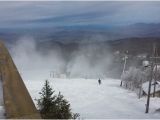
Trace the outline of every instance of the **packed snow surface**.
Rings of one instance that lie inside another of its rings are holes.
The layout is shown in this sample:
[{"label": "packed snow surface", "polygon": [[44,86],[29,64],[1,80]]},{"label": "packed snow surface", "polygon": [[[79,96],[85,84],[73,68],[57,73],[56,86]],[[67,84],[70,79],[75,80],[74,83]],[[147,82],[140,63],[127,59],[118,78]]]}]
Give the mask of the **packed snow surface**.
[{"label": "packed snow surface", "polygon": [[[145,97],[138,99],[137,95],[132,91],[127,90],[119,86],[120,82],[120,80],[107,78],[109,79],[102,79],[102,83],[100,86],[98,83],[98,79],[83,79],[81,78],[77,79],[55,78],[49,78],[50,85],[53,87],[57,94],[60,91],[64,96],[70,103],[71,105],[72,111],[80,114],[80,118],[96,119],[111,118],[115,119],[118,118],[124,119],[125,117],[126,119],[133,118],[148,118],[152,119],[156,118],[160,118],[160,112],[155,111],[160,107],[160,99],[158,98],[151,99],[150,110],[148,114],[145,113],[145,106],[147,98]],[[39,98],[39,93],[41,90],[44,84],[45,79],[40,78],[42,79],[32,79],[24,80],[25,83],[36,105],[36,103],[35,98]]]}]

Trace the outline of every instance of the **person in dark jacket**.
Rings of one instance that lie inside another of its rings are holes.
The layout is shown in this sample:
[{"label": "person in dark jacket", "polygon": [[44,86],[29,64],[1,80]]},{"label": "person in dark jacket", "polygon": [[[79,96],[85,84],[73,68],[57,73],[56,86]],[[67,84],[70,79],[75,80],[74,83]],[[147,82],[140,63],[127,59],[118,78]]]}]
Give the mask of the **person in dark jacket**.
[{"label": "person in dark jacket", "polygon": [[98,81],[99,85],[101,85],[101,81],[100,77]]}]

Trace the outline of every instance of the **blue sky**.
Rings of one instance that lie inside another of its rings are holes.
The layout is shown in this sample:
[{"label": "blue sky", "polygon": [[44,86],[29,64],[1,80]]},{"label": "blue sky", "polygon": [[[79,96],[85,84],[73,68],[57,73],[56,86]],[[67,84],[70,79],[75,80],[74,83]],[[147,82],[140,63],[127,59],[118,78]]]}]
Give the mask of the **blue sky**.
[{"label": "blue sky", "polygon": [[113,2],[106,1],[100,2],[96,1],[92,2],[81,1],[77,2],[59,2],[53,1],[43,2],[45,1],[39,2],[32,2],[34,1],[26,2],[5,2],[1,1],[0,4],[0,28],[17,28],[22,27],[26,28],[43,27],[52,27],[75,26],[88,25],[93,26],[95,25],[100,26],[104,26],[102,25],[108,26],[125,25],[137,23],[160,23],[160,2],[115,2],[117,1]]}]

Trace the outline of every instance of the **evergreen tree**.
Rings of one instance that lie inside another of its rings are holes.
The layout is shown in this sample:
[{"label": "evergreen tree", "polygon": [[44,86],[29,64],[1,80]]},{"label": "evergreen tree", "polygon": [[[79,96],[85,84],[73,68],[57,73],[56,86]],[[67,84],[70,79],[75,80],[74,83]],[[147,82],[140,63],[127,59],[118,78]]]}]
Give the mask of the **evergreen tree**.
[{"label": "evergreen tree", "polygon": [[58,108],[57,111],[57,115],[59,119],[73,118],[72,117],[72,113],[71,112],[70,105],[66,99],[65,100],[63,95],[61,95],[60,91],[59,93],[56,100],[55,101]]},{"label": "evergreen tree", "polygon": [[36,100],[38,101],[39,112],[40,111],[42,118],[47,119],[71,119],[71,118],[75,119],[80,116],[78,115],[80,114],[76,113],[75,114],[71,112],[70,105],[66,99],[64,99],[64,97],[59,91],[59,94],[58,95],[54,95],[55,90],[54,92],[53,90],[50,86],[48,80],[46,80],[43,89],[42,87],[42,91],[39,94],[41,95],[40,99]]},{"label": "evergreen tree", "polygon": [[56,99],[56,95],[54,95],[52,94],[56,91],[53,91],[49,84],[49,82],[50,81],[46,80],[43,88],[42,89],[42,90],[39,94],[41,95],[40,99],[36,100],[38,101],[38,105],[42,118],[49,118],[47,119],[54,117],[55,113],[56,105],[55,106],[54,102]]}]

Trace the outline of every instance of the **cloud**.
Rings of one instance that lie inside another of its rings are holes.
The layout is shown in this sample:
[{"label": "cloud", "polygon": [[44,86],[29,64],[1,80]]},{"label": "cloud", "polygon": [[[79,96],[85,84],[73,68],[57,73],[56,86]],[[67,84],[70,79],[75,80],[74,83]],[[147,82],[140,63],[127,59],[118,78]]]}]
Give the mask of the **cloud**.
[{"label": "cloud", "polygon": [[160,2],[140,2],[134,1],[131,2],[127,1],[123,2],[113,1],[115,2],[107,1],[96,1],[92,2],[82,1],[75,2],[77,1],[69,1],[67,2],[63,1],[57,2],[59,1],[50,1],[44,2],[46,1],[32,2],[34,1],[22,2],[2,2],[1,0],[0,9],[0,26],[3,27],[18,27],[22,26],[26,27],[29,25],[33,27],[38,26],[54,26],[75,25],[83,24],[85,25],[92,24],[90,25],[99,24],[111,24],[109,25],[118,24],[127,24],[141,22],[159,22],[160,18],[159,11],[160,13]]}]

